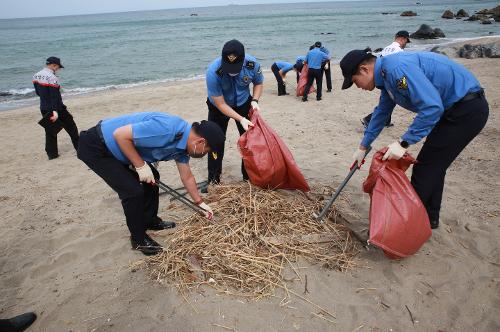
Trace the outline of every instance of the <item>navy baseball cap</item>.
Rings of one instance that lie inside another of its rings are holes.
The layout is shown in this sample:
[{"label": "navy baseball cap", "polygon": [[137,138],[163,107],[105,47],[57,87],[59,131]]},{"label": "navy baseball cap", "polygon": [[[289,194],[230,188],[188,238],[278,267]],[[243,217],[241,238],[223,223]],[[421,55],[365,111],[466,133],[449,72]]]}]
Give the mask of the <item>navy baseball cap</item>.
[{"label": "navy baseball cap", "polygon": [[342,87],[343,90],[348,88],[352,86],[353,82],[352,81],[352,75],[355,74],[360,63],[369,58],[375,57],[371,52],[366,49],[364,50],[353,50],[347,53],[340,62],[340,66],[344,77],[344,81]]},{"label": "navy baseball cap", "polygon": [[396,33],[395,37],[403,37],[407,38],[407,42],[410,43],[411,43],[410,38],[409,32],[405,30],[401,30]]},{"label": "navy baseball cap", "polygon": [[222,53],[222,72],[230,74],[238,74],[241,70],[243,66],[245,55],[245,50],[243,44],[237,40],[234,39],[229,41],[223,46]]},{"label": "navy baseball cap", "polygon": [[55,64],[59,65],[60,68],[64,68],[64,67],[61,63],[60,58],[52,56],[48,58],[47,57],[46,64],[47,65],[51,64]]},{"label": "navy baseball cap", "polygon": [[192,127],[197,134],[206,139],[207,143],[211,150],[212,156],[213,154],[214,159],[217,159],[218,153],[221,152],[224,146],[225,136],[222,130],[219,125],[212,121],[203,120],[200,122],[193,122]]}]

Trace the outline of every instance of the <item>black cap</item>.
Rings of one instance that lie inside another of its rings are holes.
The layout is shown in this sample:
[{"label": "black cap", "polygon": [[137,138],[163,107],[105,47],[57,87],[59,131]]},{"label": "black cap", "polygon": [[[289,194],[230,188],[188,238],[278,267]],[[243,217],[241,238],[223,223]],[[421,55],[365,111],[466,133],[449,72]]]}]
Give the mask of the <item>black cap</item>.
[{"label": "black cap", "polygon": [[222,130],[219,125],[212,121],[203,120],[200,122],[196,122],[192,124],[192,128],[194,129],[197,134],[206,139],[207,143],[215,160],[219,152],[221,152],[224,146],[225,136]]},{"label": "black cap", "polygon": [[395,37],[403,37],[407,38],[407,42],[410,43],[411,43],[410,38],[409,32],[405,30],[401,30],[396,33]]},{"label": "black cap", "polygon": [[245,55],[245,50],[243,44],[237,40],[234,39],[229,41],[223,46],[222,53],[222,72],[230,74],[236,74],[240,72],[243,66]]},{"label": "black cap", "polygon": [[367,59],[371,58],[375,56],[370,52],[366,50],[352,50],[346,54],[340,62],[340,66],[344,77],[344,81],[341,89],[346,89],[352,86],[353,82],[352,81],[352,75],[355,74],[360,63]]},{"label": "black cap", "polygon": [[61,63],[60,58],[52,56],[48,58],[47,57],[46,64],[47,65],[51,64],[55,64],[59,65],[60,68],[64,68],[64,67]]},{"label": "black cap", "polygon": [[314,46],[318,48],[321,48],[322,47],[322,43],[320,41],[316,41],[318,42],[315,42]]}]

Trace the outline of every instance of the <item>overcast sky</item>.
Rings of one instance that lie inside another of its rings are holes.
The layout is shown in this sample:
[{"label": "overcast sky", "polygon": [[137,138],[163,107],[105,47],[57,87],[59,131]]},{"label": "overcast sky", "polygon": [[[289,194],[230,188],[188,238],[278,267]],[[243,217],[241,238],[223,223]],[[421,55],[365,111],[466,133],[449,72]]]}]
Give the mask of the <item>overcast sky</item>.
[{"label": "overcast sky", "polygon": [[179,8],[201,7],[222,5],[235,4],[272,3],[311,2],[321,2],[329,0],[231,0],[208,0],[204,1],[192,0],[88,0],[0,0],[0,18],[38,17],[43,16],[50,16],[71,15],[114,12]]}]

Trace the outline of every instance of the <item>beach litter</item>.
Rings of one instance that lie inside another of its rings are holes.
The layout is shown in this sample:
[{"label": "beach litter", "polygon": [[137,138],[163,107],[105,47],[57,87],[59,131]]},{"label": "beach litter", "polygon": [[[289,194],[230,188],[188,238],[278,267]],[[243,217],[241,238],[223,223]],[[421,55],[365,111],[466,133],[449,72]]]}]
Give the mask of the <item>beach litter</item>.
[{"label": "beach litter", "polygon": [[[322,199],[309,199],[303,194],[296,192],[276,191],[261,189],[248,183],[211,186],[207,200],[214,209],[215,221],[210,221],[197,214],[190,215],[173,234],[169,235],[164,244],[164,252],[141,261],[154,279],[177,287],[182,293],[202,285],[209,285],[221,293],[256,299],[274,295],[277,288],[284,289],[288,296],[291,293],[311,303],[311,302],[287,287],[289,280],[302,280],[298,265],[299,260],[320,265],[325,268],[346,271],[355,265],[354,258],[358,251],[358,245],[347,227],[336,222],[342,217],[334,206],[326,218],[328,222],[320,223],[312,217],[312,213],[323,205]],[[290,279],[285,277],[285,270],[295,276]]]}]

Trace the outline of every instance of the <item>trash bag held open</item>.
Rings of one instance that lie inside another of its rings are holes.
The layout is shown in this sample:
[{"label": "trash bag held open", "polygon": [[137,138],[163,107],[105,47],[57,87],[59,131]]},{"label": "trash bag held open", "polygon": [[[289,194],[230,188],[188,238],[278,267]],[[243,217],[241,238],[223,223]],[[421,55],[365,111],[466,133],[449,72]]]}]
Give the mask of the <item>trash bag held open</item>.
[{"label": "trash bag held open", "polygon": [[285,144],[279,137],[264,121],[258,112],[252,109],[249,116],[251,121],[254,125],[238,139],[238,145],[244,164],[246,170],[250,179],[251,183],[262,188],[277,189],[296,189],[306,192],[311,191],[303,175],[295,162],[291,153]]},{"label": "trash bag held open", "polygon": [[387,257],[393,259],[403,258],[411,255],[418,251],[431,235],[431,230],[428,216],[424,206],[405,173],[411,164],[416,162],[412,155],[406,154],[399,160],[393,160],[381,161],[387,147],[375,153],[373,157],[368,176],[363,185],[363,190],[371,196],[370,215],[369,242],[382,249]]},{"label": "trash bag held open", "polygon": [[[301,70],[298,83],[297,82],[296,95],[297,97],[302,96],[303,96],[305,88],[306,83],[307,85],[308,75],[308,65],[304,63],[302,70]],[[311,87],[308,93],[308,94],[312,93],[316,91],[312,84]]]}]

